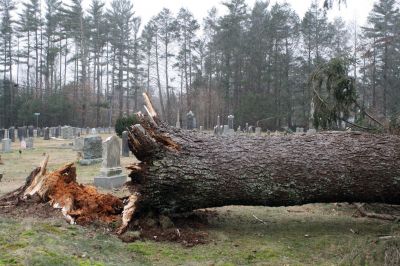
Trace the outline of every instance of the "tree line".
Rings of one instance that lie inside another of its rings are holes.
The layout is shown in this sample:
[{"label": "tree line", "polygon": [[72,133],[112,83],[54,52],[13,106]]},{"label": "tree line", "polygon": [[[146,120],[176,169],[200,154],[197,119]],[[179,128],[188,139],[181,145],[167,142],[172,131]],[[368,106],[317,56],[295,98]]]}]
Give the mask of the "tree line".
[{"label": "tree line", "polygon": [[[358,109],[365,109],[383,121],[397,116],[399,111],[400,89],[400,16],[398,0],[377,0],[369,15],[367,25],[347,24],[339,17],[329,22],[324,5],[330,6],[331,2],[314,0],[304,16],[300,17],[288,3],[277,3],[271,6],[268,1],[258,1],[250,8],[244,0],[228,0],[222,3],[227,12],[219,16],[217,8],[212,8],[201,22],[187,9],[183,8],[176,14],[165,8],[144,24],[130,0],[113,0],[107,5],[100,0],[92,0],[89,7],[85,9],[81,0],[29,0],[19,3],[14,0],[0,0],[1,23],[0,50],[0,72],[3,76],[0,85],[0,126],[35,123],[33,113],[39,112],[42,125],[69,124],[79,126],[109,126],[119,117],[128,116],[142,109],[141,92],[151,93],[162,118],[172,125],[179,119],[184,120],[186,112],[193,110],[199,124],[211,129],[216,123],[217,115],[224,117],[234,113],[237,125],[248,123],[272,129],[286,127],[309,126],[312,93],[310,83],[310,74],[333,58],[343,58],[356,82]],[[360,110],[354,109],[355,118],[363,122],[364,116],[358,114]]]}]

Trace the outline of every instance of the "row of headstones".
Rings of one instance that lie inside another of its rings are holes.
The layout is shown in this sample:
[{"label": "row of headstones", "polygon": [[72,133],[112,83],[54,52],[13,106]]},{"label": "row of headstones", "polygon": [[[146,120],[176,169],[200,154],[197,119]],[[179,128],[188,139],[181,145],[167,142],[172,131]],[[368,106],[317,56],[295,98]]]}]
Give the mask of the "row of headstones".
[{"label": "row of headstones", "polygon": [[60,127],[62,126],[54,127],[38,128],[36,129],[32,126],[24,126],[22,127],[11,127],[8,129],[0,129],[0,139],[10,138],[13,143],[17,137],[20,141],[29,137],[44,137],[46,140],[52,137],[59,138],[68,139],[85,134],[90,135],[88,134],[106,133],[111,134],[115,131],[111,128],[81,128],[66,126]]}]

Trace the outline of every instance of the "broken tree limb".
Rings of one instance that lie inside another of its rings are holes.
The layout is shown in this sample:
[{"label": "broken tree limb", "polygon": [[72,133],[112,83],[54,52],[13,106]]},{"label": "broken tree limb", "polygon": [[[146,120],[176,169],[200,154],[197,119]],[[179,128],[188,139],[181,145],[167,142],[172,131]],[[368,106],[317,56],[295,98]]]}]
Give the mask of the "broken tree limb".
[{"label": "broken tree limb", "polygon": [[358,211],[361,215],[361,216],[369,218],[384,220],[389,221],[394,221],[399,220],[400,217],[388,214],[383,214],[371,212],[369,212],[364,208],[364,204],[356,203],[355,204],[355,205]]},{"label": "broken tree limb", "polygon": [[313,135],[295,135],[268,137],[251,137],[245,136],[223,137],[172,128],[160,121],[156,127],[147,116],[142,116],[139,121],[145,132],[142,137],[136,137],[136,127],[132,127],[130,142],[133,152],[142,162],[130,167],[132,182],[131,188],[140,195],[137,200],[137,211],[151,210],[160,213],[173,213],[186,212],[202,208],[237,205],[287,206],[314,203],[347,202],[358,202],[400,204],[400,136],[378,135],[355,132],[329,132]]}]

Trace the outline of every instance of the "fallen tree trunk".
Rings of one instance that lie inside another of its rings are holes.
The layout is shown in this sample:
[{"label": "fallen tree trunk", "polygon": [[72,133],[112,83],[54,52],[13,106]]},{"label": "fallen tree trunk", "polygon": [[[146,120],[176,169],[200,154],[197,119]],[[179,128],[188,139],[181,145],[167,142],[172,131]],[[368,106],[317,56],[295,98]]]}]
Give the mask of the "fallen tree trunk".
[{"label": "fallen tree trunk", "polygon": [[130,149],[141,162],[131,165],[132,188],[139,196],[135,198],[136,210],[150,210],[160,213],[188,212],[195,209],[231,205],[287,206],[312,203],[347,202],[386,203],[400,204],[400,136],[377,135],[355,132],[335,132],[310,135],[306,134],[268,137],[251,137],[245,136],[223,137],[172,128],[161,122],[146,95],[148,115],[139,115],[141,127],[136,125],[130,128]]},{"label": "fallen tree trunk", "polygon": [[129,131],[129,141],[130,149],[140,161],[134,163],[129,167],[131,180],[129,187],[133,194],[124,201],[112,195],[98,193],[94,187],[77,184],[76,179],[76,170],[72,162],[54,172],[47,173],[46,168],[48,157],[29,176],[24,186],[0,199],[0,208],[8,208],[27,198],[38,196],[41,202],[49,202],[52,207],[60,209],[70,223],[84,224],[99,220],[108,223],[116,222],[120,225],[117,232],[121,234],[125,231],[134,217],[144,217],[146,213],[167,214],[189,212],[196,209],[233,205],[289,206],[311,203],[352,202],[400,204],[400,136],[378,135],[354,132],[335,132],[310,135],[305,134],[297,135],[262,137],[241,136],[224,137],[172,128],[160,121],[148,97],[145,95],[147,115],[137,114],[141,124],[132,126]]}]

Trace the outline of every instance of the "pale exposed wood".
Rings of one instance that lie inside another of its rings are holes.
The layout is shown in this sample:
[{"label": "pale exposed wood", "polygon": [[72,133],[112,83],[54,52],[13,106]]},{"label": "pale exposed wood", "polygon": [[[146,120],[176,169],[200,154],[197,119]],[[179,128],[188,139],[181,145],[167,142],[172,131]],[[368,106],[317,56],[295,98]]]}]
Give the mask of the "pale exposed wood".
[{"label": "pale exposed wood", "polygon": [[125,204],[124,209],[122,215],[122,224],[117,231],[117,234],[122,234],[126,231],[128,226],[131,221],[134,214],[136,210],[136,204],[138,199],[138,195],[135,193],[129,197],[128,202],[129,203]]}]

